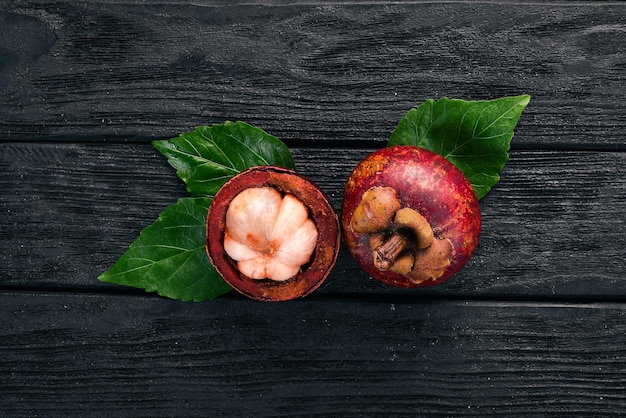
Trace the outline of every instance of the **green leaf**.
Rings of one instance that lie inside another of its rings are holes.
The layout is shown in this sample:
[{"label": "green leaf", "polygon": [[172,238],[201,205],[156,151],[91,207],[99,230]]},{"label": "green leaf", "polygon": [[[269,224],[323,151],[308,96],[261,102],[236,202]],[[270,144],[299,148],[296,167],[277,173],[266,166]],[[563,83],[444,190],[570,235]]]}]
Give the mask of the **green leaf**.
[{"label": "green leaf", "polygon": [[206,230],[206,215],[213,196],[224,183],[236,174],[254,166],[265,165],[276,165],[294,169],[295,165],[289,149],[278,139],[253,126],[240,122],[227,122],[222,125],[200,126],[195,131],[182,134],[176,138],[153,142],[154,147],[167,157],[169,162],[176,170],[180,178],[184,180],[192,197],[180,199],[177,203],[166,208],[155,223],[143,230],[138,238],[108,271],[101,274],[98,279],[102,281],[140,288],[174,299],[199,301],[214,298],[231,290],[230,286],[221,278],[208,259],[205,248]]},{"label": "green leaf", "polygon": [[418,146],[440,154],[462,170],[472,185],[479,200],[500,180],[499,174],[508,160],[508,152],[515,128],[522,112],[531,99],[528,94],[485,101],[466,101],[455,99],[442,98],[436,101],[429,99],[417,108],[411,109],[401,120],[388,141],[388,146],[397,145],[409,145]]},{"label": "green leaf", "polygon": [[182,134],[178,137],[167,140],[152,141],[153,146],[168,158],[168,162],[177,170],[177,174],[186,184],[187,190],[194,196],[207,196],[212,197],[222,185],[236,174],[254,166],[273,165],[294,169],[295,165],[289,149],[280,140],[253,126],[242,122],[226,122],[220,125],[201,126],[190,132]]},{"label": "green leaf", "polygon": [[208,259],[205,248],[207,210],[212,200],[208,198],[182,198],[175,204],[168,206],[155,223],[145,228],[137,239],[109,270],[97,277],[101,281],[141,288],[172,299],[201,301],[207,299],[212,299],[227,292],[231,289],[218,274]]}]

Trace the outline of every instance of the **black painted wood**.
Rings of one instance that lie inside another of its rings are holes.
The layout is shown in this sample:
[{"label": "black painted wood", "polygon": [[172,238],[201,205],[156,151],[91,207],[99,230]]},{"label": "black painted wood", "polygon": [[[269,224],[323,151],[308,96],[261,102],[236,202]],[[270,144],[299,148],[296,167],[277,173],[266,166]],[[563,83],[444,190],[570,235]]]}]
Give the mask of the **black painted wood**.
[{"label": "black painted wood", "polygon": [[[480,247],[466,268],[453,279],[435,288],[403,293],[451,295],[470,297],[502,296],[519,297],[626,298],[626,262],[622,256],[626,251],[626,173],[625,154],[605,152],[514,151],[502,175],[502,179],[481,202],[483,228]],[[5,222],[0,234],[7,249],[0,257],[4,266],[0,286],[38,288],[110,288],[94,279],[109,267],[138,235],[141,229],[155,221],[160,211],[188,193],[165,158],[149,145],[123,144],[20,144],[0,144],[0,186],[6,196],[1,208]],[[298,169],[318,184],[329,197],[336,210],[340,211],[344,183],[355,164],[371,150],[329,149],[297,149],[292,150]],[[399,293],[396,289],[383,287],[361,272],[344,248],[340,261],[322,291],[347,295],[360,292]]]},{"label": "black painted wood", "polygon": [[[626,108],[624,104],[626,49],[626,2],[407,1],[393,2],[235,2],[49,1],[29,0],[0,3],[0,318],[0,412],[2,416],[487,416],[614,416],[626,412],[625,321]],[[450,97],[481,99],[521,93],[532,94],[532,102],[522,116],[501,181],[481,202],[484,232],[476,255],[461,273],[441,286],[406,292],[382,286],[361,272],[344,249],[327,283],[307,299],[275,304],[253,302],[233,293],[204,303],[173,301],[95,280],[166,206],[187,194],[180,179],[147,141],[175,136],[198,125],[238,119],[254,124],[284,140],[292,148],[299,170],[319,184],[339,211],[344,179],[363,156],[383,145],[403,113],[427,98]]]},{"label": "black painted wood", "polygon": [[345,301],[314,295],[308,301],[279,304],[259,303],[227,296],[209,304],[186,303],[152,298],[126,296],[35,294],[6,294],[0,309],[5,324],[0,330],[1,409],[9,415],[54,416],[90,413],[109,416],[323,416],[536,416],[540,415],[595,416],[623,411],[626,406],[625,365],[626,354],[624,310],[621,305],[546,305],[534,303],[478,303],[438,301],[408,304],[397,301]]},{"label": "black painted wood", "polygon": [[198,125],[240,119],[263,127],[285,140],[308,143],[312,141],[385,141],[404,112],[428,98],[451,97],[479,99],[527,93],[534,99],[520,123],[519,143],[531,146],[623,147],[626,133],[623,77],[626,9],[618,2],[535,3],[487,2],[412,2],[404,4],[347,4],[329,3],[276,6],[254,4],[222,6],[209,2],[146,5],[144,1],[114,2],[30,2],[5,5],[0,14],[2,71],[0,79],[0,134],[7,139],[93,140],[107,138],[144,139],[174,136]]}]

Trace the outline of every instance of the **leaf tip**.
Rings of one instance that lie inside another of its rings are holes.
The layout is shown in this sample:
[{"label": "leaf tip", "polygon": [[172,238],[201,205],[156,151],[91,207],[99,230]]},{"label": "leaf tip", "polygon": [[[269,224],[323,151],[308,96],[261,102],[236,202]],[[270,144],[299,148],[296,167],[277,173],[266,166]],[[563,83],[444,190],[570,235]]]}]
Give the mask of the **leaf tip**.
[{"label": "leaf tip", "polygon": [[97,276],[97,280],[103,282],[108,282],[107,277],[107,272],[103,272]]},{"label": "leaf tip", "polygon": [[153,140],[151,141],[151,145],[155,148],[160,151],[165,147],[165,145],[168,141],[169,140],[165,140],[159,139],[161,140]]},{"label": "leaf tip", "polygon": [[529,103],[531,99],[531,96],[528,94],[524,94],[517,97],[520,99],[520,105],[524,107],[526,107]]}]

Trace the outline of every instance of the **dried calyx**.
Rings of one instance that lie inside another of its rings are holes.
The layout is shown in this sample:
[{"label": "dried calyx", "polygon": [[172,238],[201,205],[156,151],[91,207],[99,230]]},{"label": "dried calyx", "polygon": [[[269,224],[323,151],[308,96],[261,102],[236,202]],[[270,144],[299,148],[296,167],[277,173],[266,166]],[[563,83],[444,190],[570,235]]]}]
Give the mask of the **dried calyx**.
[{"label": "dried calyx", "polygon": [[424,281],[441,277],[450,264],[454,251],[453,244],[449,239],[436,237],[432,228],[427,219],[414,209],[402,206],[393,188],[375,186],[367,190],[355,210],[351,223],[352,230],[357,233],[364,233],[370,235],[369,243],[375,268],[382,271],[388,270],[403,275],[416,284]]}]

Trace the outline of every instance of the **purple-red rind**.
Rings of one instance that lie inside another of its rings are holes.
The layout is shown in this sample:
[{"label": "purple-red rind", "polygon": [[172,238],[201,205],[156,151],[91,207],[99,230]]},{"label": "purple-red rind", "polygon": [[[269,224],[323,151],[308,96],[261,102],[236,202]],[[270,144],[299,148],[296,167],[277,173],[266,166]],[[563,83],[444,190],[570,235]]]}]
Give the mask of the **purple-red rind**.
[{"label": "purple-red rind", "polygon": [[[354,259],[366,273],[384,283],[395,287],[410,288],[423,287],[441,283],[455,274],[468,262],[478,245],[481,226],[480,206],[474,190],[462,171],[440,155],[419,147],[399,145],[384,148],[369,155],[356,166],[346,183],[341,216],[342,231],[345,241]],[[364,192],[373,186],[391,187],[395,189],[402,207],[409,207],[421,213],[430,222],[436,237],[450,239],[455,249],[450,265],[440,277],[420,283],[414,283],[402,275],[389,271],[380,271],[374,266],[368,234],[354,233],[350,225],[355,210],[359,203]]]}]

